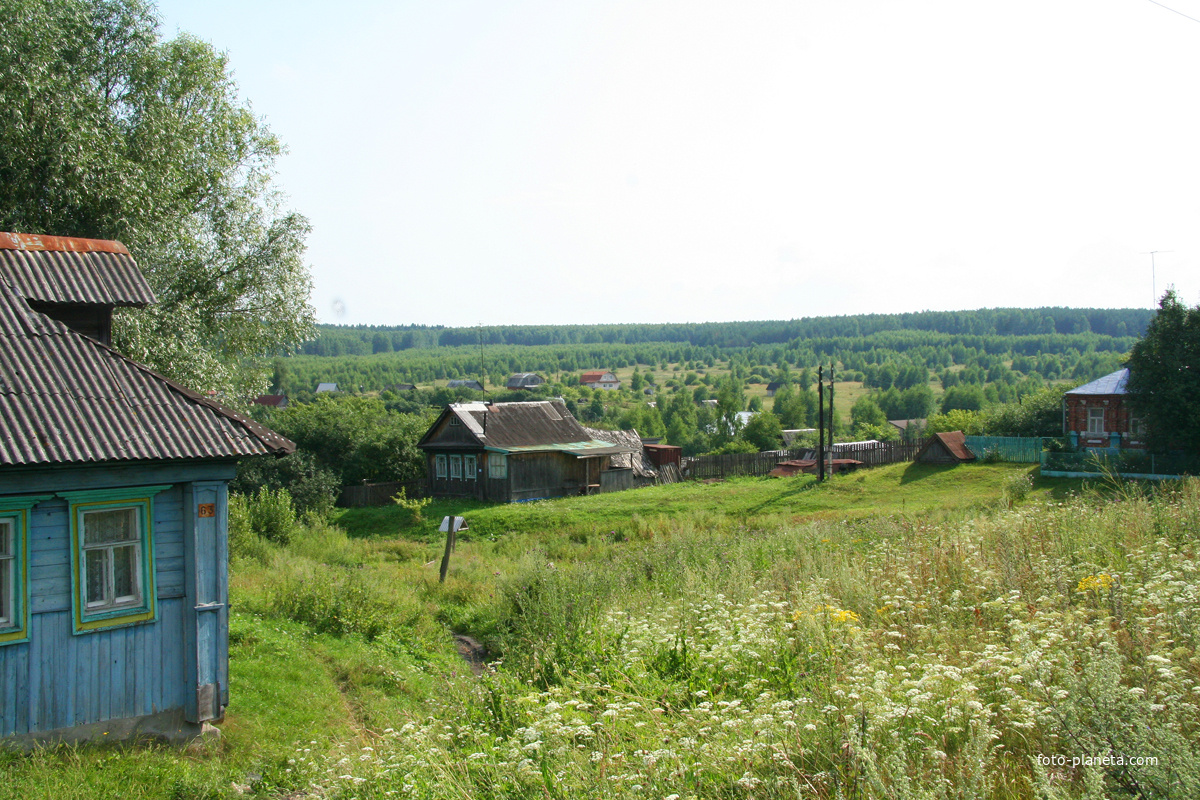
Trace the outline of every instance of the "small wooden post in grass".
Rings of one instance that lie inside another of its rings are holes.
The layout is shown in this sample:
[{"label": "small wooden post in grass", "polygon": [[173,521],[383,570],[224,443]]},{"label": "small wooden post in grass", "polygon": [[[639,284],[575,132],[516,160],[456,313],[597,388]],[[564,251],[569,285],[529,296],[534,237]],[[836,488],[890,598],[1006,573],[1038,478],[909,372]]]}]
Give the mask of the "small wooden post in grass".
[{"label": "small wooden post in grass", "polygon": [[448,570],[451,553],[456,549],[456,535],[459,530],[469,530],[465,518],[457,516],[445,516],[442,521],[438,531],[447,533],[445,549],[439,572],[439,582],[444,583]]}]

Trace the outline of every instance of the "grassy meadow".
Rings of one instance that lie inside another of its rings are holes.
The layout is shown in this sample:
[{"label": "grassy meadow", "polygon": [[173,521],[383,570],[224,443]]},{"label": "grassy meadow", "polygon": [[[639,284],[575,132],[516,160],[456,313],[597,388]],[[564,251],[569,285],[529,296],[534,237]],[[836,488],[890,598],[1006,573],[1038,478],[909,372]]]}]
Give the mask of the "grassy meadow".
[{"label": "grassy meadow", "polygon": [[[1035,479],[1024,465],[978,464],[949,468],[897,465],[836,477],[821,487],[809,479],[747,479],[657,487],[610,495],[498,507],[436,504],[419,523],[401,507],[341,511],[333,524],[309,520],[282,546],[237,533],[231,583],[231,703],[219,742],[194,752],[161,749],[63,748],[3,758],[0,797],[553,798],[1067,798],[1200,796],[1200,561],[1200,484],[1088,486]],[[452,510],[469,517],[444,585],[436,580],[442,548],[435,521]],[[495,667],[476,678],[455,652],[450,631],[469,634],[487,645]]]}]

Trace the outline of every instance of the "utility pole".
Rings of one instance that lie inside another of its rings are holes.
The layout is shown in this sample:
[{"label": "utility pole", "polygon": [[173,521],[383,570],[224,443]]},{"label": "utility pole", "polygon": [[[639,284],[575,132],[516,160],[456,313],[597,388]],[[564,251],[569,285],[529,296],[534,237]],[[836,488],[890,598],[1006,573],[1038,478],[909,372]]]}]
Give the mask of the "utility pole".
[{"label": "utility pole", "polygon": [[829,374],[829,427],[830,431],[829,438],[829,448],[830,468],[826,473],[832,473],[832,461],[834,453],[834,432],[835,426],[834,419],[834,366],[831,362]]},{"label": "utility pole", "polygon": [[1158,299],[1156,291],[1155,258],[1156,253],[1171,253],[1174,251],[1147,251],[1140,254],[1147,254],[1151,255],[1152,267],[1152,301],[1151,309],[1155,308],[1158,304]]},{"label": "utility pole", "polygon": [[825,452],[824,393],[824,370],[823,365],[819,365],[818,372],[818,404],[819,418],[818,459],[818,482],[823,482],[825,477]]}]

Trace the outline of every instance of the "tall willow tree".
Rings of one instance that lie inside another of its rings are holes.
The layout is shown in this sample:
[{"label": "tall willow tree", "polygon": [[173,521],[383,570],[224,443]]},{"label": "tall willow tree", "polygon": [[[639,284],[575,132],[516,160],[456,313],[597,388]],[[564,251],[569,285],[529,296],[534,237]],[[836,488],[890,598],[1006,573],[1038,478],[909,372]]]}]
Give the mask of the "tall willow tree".
[{"label": "tall willow tree", "polygon": [[282,208],[271,178],[282,144],[239,98],[225,56],[190,35],[163,39],[153,6],[139,0],[0,0],[0,100],[6,117],[0,128],[0,230],[121,240],[128,246],[160,298],[155,308],[118,314],[114,334],[118,349],[195,389],[221,391],[234,398],[263,390],[266,384],[265,357],[292,348],[313,332],[314,313],[308,301],[312,281],[303,259],[308,220]]}]

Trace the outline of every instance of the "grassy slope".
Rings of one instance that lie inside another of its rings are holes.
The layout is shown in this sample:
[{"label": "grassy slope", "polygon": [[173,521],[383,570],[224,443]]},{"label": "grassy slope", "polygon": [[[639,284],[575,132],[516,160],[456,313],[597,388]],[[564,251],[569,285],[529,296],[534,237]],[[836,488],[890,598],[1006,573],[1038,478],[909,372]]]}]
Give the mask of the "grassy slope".
[{"label": "grassy slope", "polygon": [[[443,625],[487,638],[506,577],[522,573],[531,552],[540,550],[556,560],[601,564],[615,557],[630,558],[661,531],[753,528],[761,532],[796,521],[877,515],[952,516],[1000,504],[1005,481],[1031,470],[1025,465],[981,464],[950,468],[898,465],[837,477],[821,487],[812,479],[736,479],[713,484],[687,483],[600,496],[504,506],[440,502],[426,510],[426,521],[414,526],[397,507],[341,511],[339,522],[354,539],[337,534],[303,540],[274,555],[266,566],[242,560],[232,574],[231,701],[220,744],[199,755],[161,749],[62,748],[20,757],[0,757],[0,797],[143,797],[202,798],[231,796],[258,777],[279,790],[296,785],[287,759],[299,757],[298,748],[311,747],[315,755],[370,741],[386,728],[425,715],[467,678],[455,658]],[[358,635],[335,636],[285,618],[283,596],[348,577],[369,586],[371,604],[379,597],[395,622],[395,636],[366,641]],[[435,522],[447,512],[467,513],[472,529],[461,541],[446,585],[437,583],[436,564],[441,548]],[[1034,497],[1063,493],[1065,484],[1035,483]]]},{"label": "grassy slope", "polygon": [[[897,464],[834,477],[822,488],[814,478],[736,478],[712,484],[693,482],[644,488],[620,493],[509,505],[489,505],[467,500],[437,500],[425,511],[425,523],[412,524],[403,510],[393,507],[350,509],[339,512],[337,523],[353,537],[399,536],[429,541],[438,538],[436,523],[447,514],[466,515],[471,532],[463,538],[493,537],[511,533],[628,533],[642,521],[685,514],[754,521],[757,526],[819,518],[848,517],[882,514],[953,513],[994,505],[1002,495],[1003,483],[1015,473],[1033,473],[1032,465],[972,464],[952,468],[914,464]],[[1033,496],[1059,496],[1079,487],[1079,483],[1035,480]]]}]

